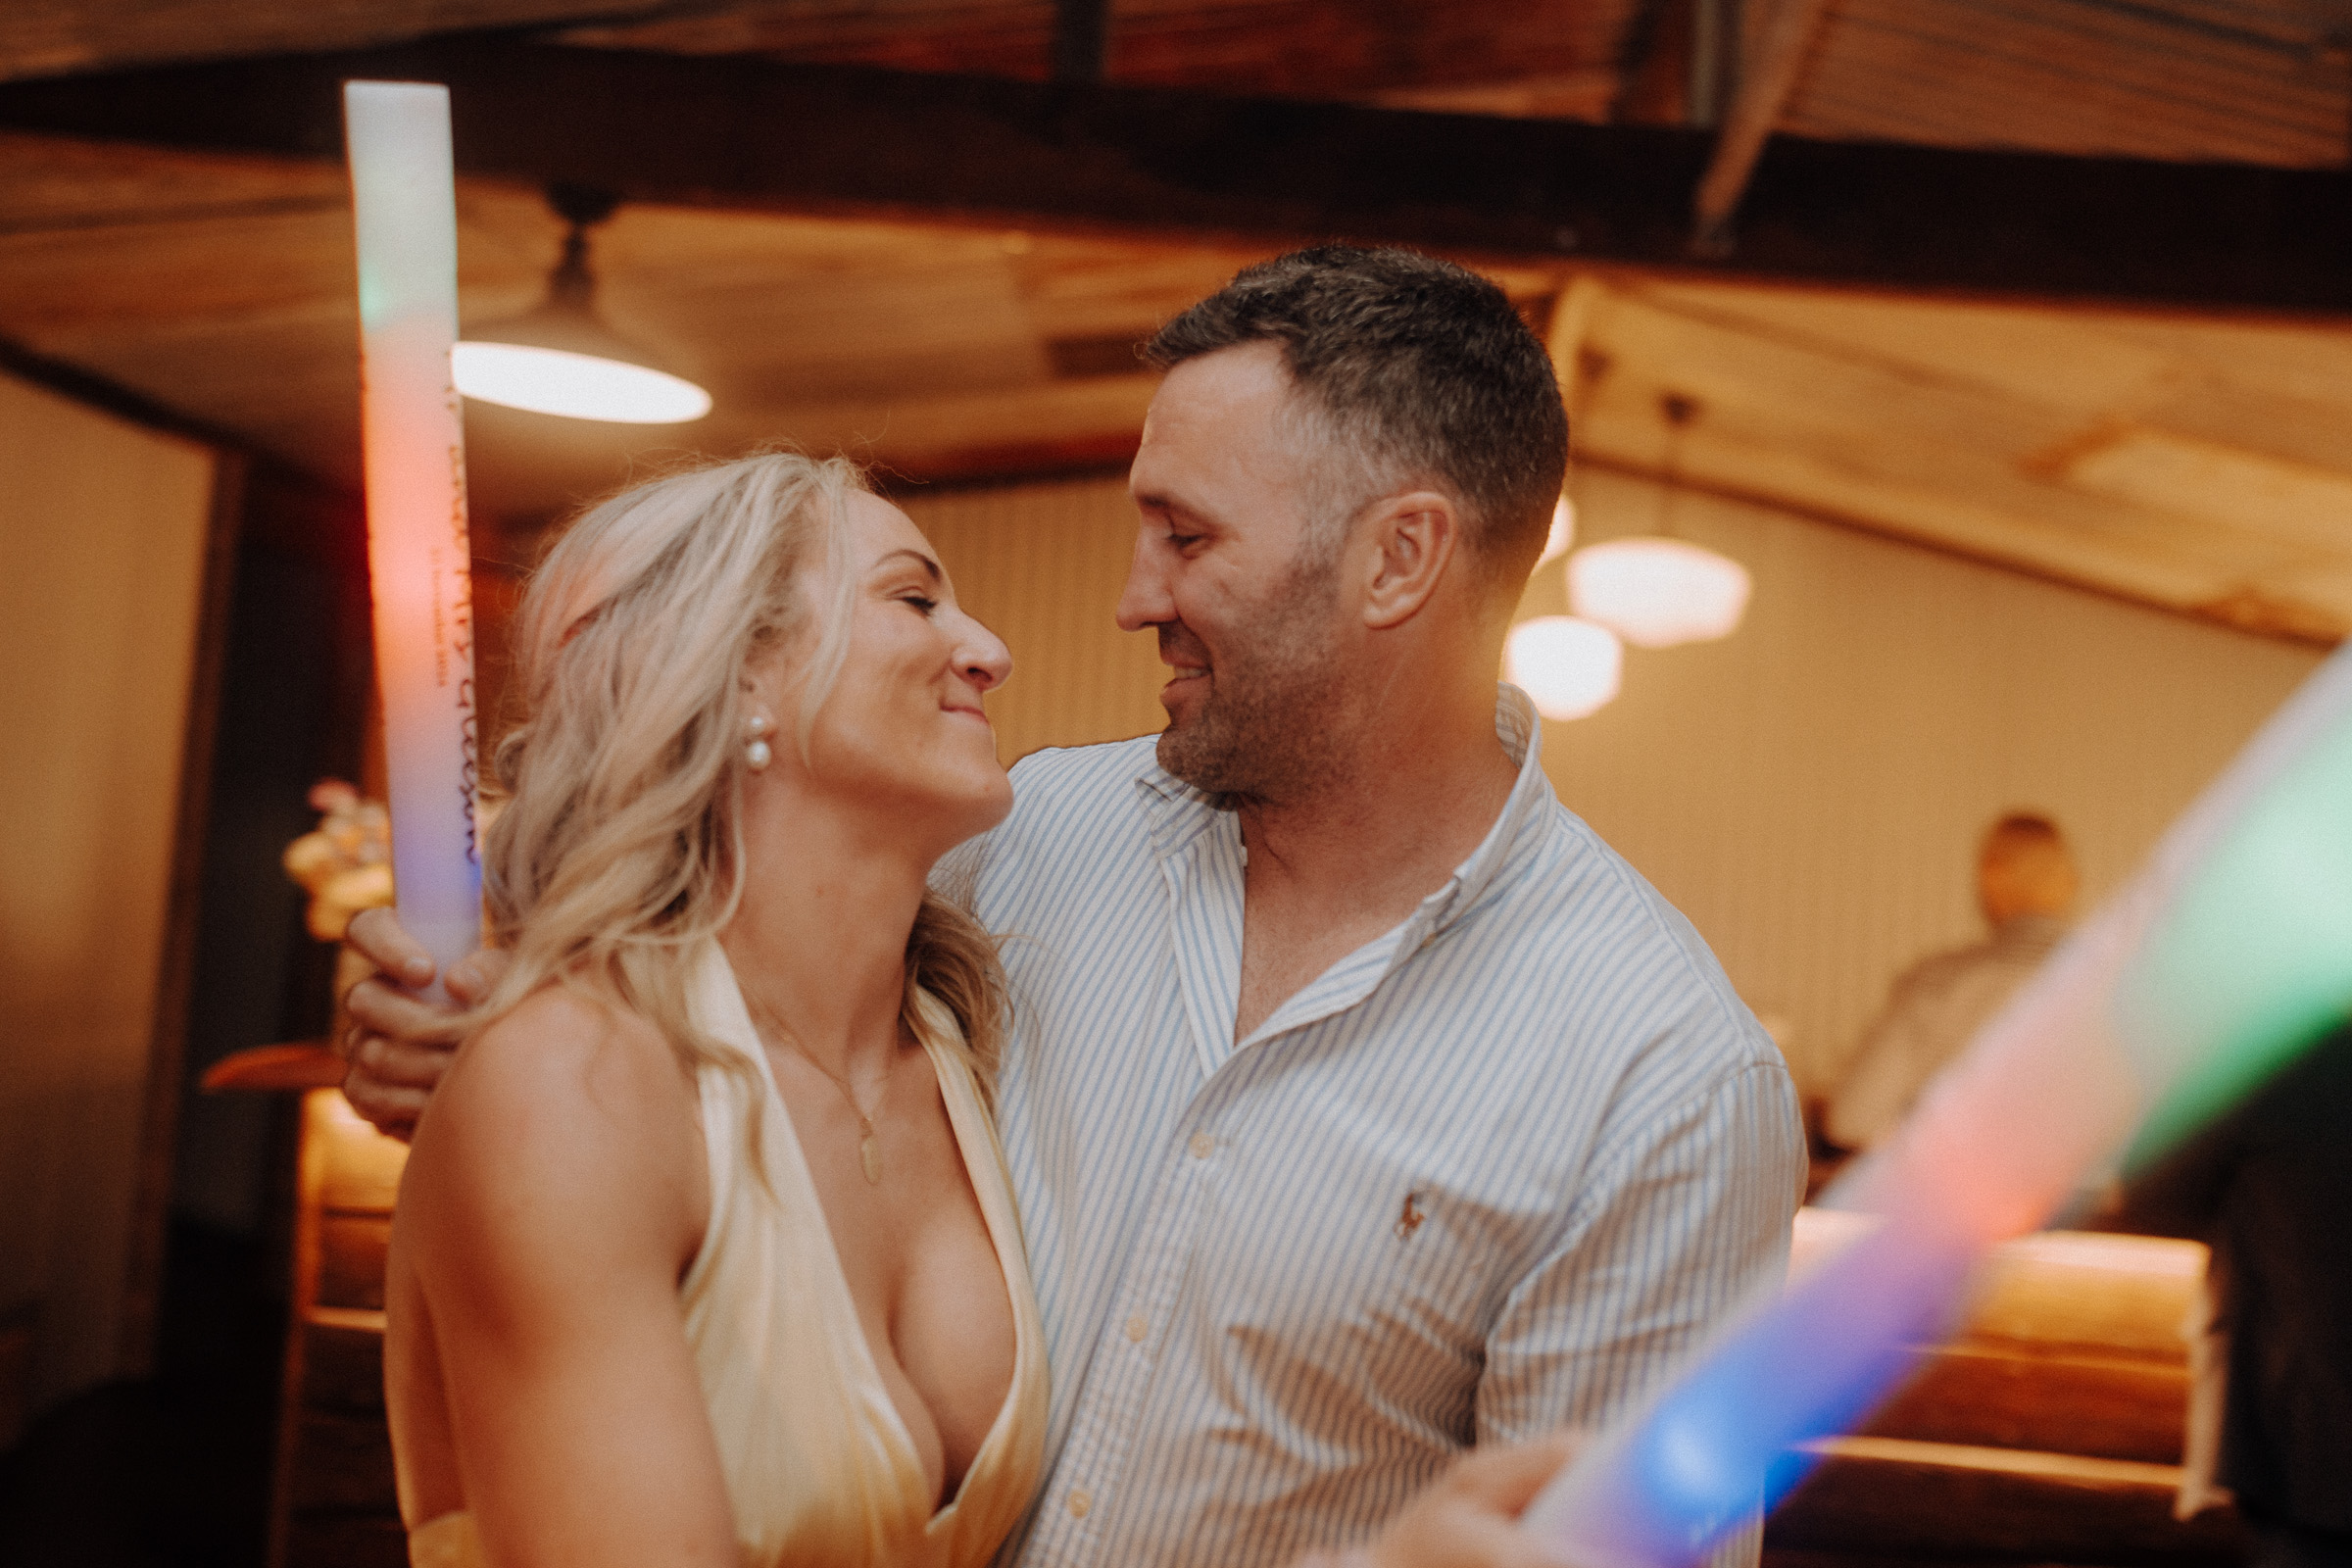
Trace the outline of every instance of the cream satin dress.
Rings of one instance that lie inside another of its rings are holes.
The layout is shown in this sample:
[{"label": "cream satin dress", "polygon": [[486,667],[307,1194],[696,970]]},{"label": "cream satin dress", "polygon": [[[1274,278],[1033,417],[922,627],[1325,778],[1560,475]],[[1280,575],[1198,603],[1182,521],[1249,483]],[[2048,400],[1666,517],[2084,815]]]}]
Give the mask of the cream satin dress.
[{"label": "cream satin dress", "polygon": [[[718,1445],[745,1568],[980,1567],[1020,1518],[1040,1475],[1049,1396],[1045,1352],[1014,1202],[993,1125],[972,1073],[951,1045],[957,1028],[945,1005],[922,996],[923,1041],[1005,1280],[1017,1335],[1012,1387],[954,1499],[936,1511],[916,1450],[869,1348],[797,1137],[724,955],[713,942],[699,962],[692,999],[697,1021],[710,1035],[750,1058],[765,1107],[762,1135],[773,1202],[760,1188],[743,1133],[750,1085],[735,1073],[706,1065],[698,1077],[712,1205],[704,1242],[680,1288],[686,1328]],[[460,1510],[410,1529],[412,1568],[487,1568],[470,1514]]]}]

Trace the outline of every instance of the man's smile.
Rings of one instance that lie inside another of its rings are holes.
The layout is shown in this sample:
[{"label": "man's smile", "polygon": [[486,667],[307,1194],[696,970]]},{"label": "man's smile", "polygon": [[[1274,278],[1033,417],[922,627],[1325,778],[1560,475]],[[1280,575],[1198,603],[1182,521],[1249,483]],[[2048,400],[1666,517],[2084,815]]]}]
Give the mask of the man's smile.
[{"label": "man's smile", "polygon": [[1163,625],[1159,630],[1159,657],[1170,669],[1170,678],[1162,692],[1163,699],[1194,681],[1203,679],[1208,675],[1210,664],[1203,651],[1186,627]]}]

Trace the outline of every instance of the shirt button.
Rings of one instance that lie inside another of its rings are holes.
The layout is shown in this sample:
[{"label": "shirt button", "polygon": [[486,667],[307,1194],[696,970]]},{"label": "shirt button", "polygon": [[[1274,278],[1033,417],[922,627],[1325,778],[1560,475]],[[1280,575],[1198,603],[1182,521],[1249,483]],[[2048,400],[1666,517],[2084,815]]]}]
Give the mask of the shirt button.
[{"label": "shirt button", "polygon": [[1215,1140],[1205,1132],[1199,1132],[1194,1135],[1189,1144],[1190,1152],[1197,1158],[1206,1158],[1215,1150]]},{"label": "shirt button", "polygon": [[1141,1343],[1148,1335],[1148,1325],[1146,1319],[1140,1315],[1132,1315],[1125,1321],[1124,1332],[1131,1343]]},{"label": "shirt button", "polygon": [[1081,1489],[1071,1492],[1066,1502],[1067,1511],[1073,1518],[1080,1519],[1086,1517],[1091,1508],[1091,1494],[1088,1491]]}]

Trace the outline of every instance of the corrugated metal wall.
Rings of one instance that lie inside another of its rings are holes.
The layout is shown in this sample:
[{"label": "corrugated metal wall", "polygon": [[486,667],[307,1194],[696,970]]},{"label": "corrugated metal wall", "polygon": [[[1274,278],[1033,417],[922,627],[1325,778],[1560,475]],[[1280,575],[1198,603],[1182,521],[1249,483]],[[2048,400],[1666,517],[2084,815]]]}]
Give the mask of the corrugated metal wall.
[{"label": "corrugated metal wall", "polygon": [[1754,1007],[1785,1022],[1784,1047],[1807,1094],[1827,1092],[1894,971],[1921,953],[1977,937],[1972,857],[1984,825],[2011,807],[2050,811],[2075,839],[2091,900],[2110,891],[2258,723],[2317,662],[2317,653],[1761,508],[1683,495],[1667,512],[1658,485],[1587,470],[1577,481],[1583,542],[1671,524],[1676,532],[1743,561],[1756,580],[1747,623],[1722,643],[1628,654],[1624,696],[1589,720],[1547,727],[1546,764],[1563,798],[1692,918]]},{"label": "corrugated metal wall", "polygon": [[[1577,480],[1582,542],[1667,527],[1746,563],[1757,584],[1746,625],[1721,644],[1628,654],[1624,695],[1593,718],[1547,727],[1545,763],[1563,798],[1694,920],[1753,1006],[1774,1023],[1806,1093],[1826,1093],[1893,972],[1921,953],[1976,936],[1971,861],[1983,826],[2013,806],[2052,811],[2076,839],[2092,898],[2111,889],[2241,741],[2317,662],[2317,654],[1759,507],[1684,494],[1669,507],[1656,484],[1587,470]],[[1152,641],[1110,627],[1134,520],[1119,481],[1102,480],[916,497],[907,508],[939,546],[966,602],[1008,640],[1020,667],[993,707],[1004,755],[1158,728]],[[1530,587],[1529,612],[1556,612],[1561,593],[1555,565]]]}]

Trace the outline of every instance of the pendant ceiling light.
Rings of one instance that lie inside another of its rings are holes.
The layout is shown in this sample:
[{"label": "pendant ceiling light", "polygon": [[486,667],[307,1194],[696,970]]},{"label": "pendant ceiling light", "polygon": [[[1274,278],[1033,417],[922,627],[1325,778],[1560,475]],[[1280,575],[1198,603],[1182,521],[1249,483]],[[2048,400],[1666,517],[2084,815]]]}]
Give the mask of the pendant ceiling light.
[{"label": "pendant ceiling light", "polygon": [[606,327],[594,310],[595,279],[588,266],[588,228],[610,217],[618,200],[606,191],[561,183],[549,187],[549,200],[568,225],[562,258],[550,278],[546,301],[525,315],[488,325],[453,347],[452,375],[459,391],[469,398],[543,414],[610,422],[656,424],[678,423],[702,417],[712,407],[710,395],[695,383],[658,368],[649,353]]},{"label": "pendant ceiling light", "polygon": [[1563,494],[1555,505],[1544,547],[1536,564],[1538,568],[1566,554],[1573,547],[1575,526],[1575,508],[1569,497]]},{"label": "pendant ceiling light", "polygon": [[1752,589],[1748,570],[1729,558],[1675,538],[1636,537],[1590,546],[1574,555],[1568,563],[1570,601],[1576,615],[1604,625],[1635,646],[1654,649],[1722,638],[1738,628]]},{"label": "pendant ceiling light", "polygon": [[1599,710],[1618,695],[1622,670],[1622,648],[1616,635],[1607,628],[1585,619],[1556,615],[1532,618],[1511,628],[1505,643],[1505,677],[1528,693],[1543,717],[1555,720],[1578,719]]},{"label": "pendant ceiling light", "polygon": [[1571,557],[1567,565],[1570,605],[1575,614],[1607,627],[1635,646],[1653,649],[1723,638],[1739,627],[1753,586],[1748,569],[1728,557],[1671,536],[1683,434],[1699,411],[1694,399],[1669,392],[1659,402],[1670,432],[1655,534],[1592,544]]}]

